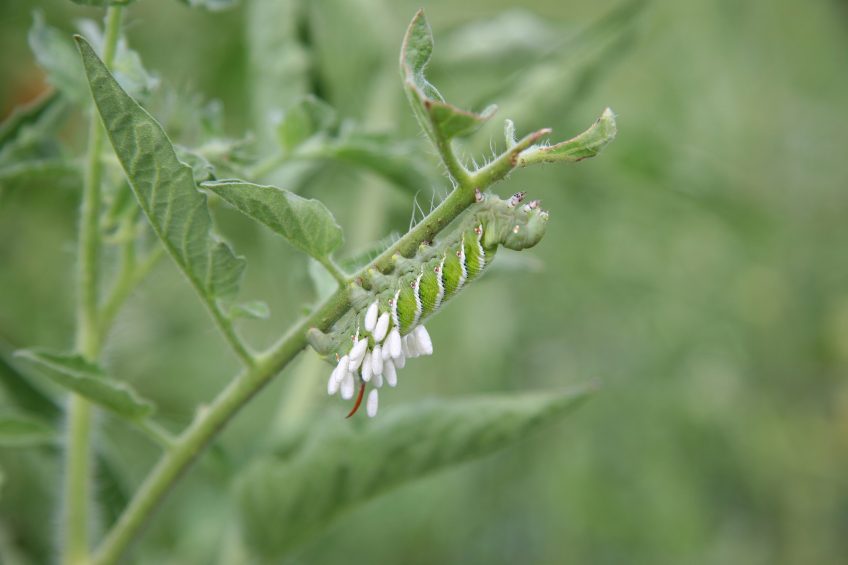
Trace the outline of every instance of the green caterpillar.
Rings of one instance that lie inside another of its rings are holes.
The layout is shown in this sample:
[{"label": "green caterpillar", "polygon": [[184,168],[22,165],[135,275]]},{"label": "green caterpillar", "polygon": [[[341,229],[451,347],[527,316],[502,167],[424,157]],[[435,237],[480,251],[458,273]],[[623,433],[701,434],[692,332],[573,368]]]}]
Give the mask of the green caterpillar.
[{"label": "green caterpillar", "polygon": [[477,191],[476,201],[450,234],[432,245],[422,245],[414,258],[394,257],[394,269],[388,274],[369,271],[370,288],[357,293],[353,309],[336,323],[330,333],[310,332],[310,341],[315,349],[336,366],[328,382],[328,394],[340,392],[343,399],[353,398],[356,381],[360,383],[359,395],[349,417],[359,408],[367,384],[374,381],[366,406],[369,417],[377,414],[378,390],[384,382],[395,387],[397,380],[396,370],[403,367],[408,358],[432,354],[432,342],[423,322],[439,310],[441,306],[479,276],[492,261],[499,245],[516,251],[535,246],[544,235],[549,213],[540,208],[538,200],[523,204],[524,193],[517,193],[507,200]]}]

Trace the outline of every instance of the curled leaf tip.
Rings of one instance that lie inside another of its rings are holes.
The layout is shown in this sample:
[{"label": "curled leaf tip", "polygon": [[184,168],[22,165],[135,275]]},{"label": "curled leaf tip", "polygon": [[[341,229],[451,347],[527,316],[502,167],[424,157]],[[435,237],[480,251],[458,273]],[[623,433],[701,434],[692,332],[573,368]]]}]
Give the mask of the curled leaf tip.
[{"label": "curled leaf tip", "polygon": [[517,164],[523,166],[536,163],[553,162],[577,162],[596,155],[615,138],[617,131],[615,115],[611,108],[607,107],[596,121],[585,131],[572,139],[548,146],[535,145],[522,152],[519,156]]}]

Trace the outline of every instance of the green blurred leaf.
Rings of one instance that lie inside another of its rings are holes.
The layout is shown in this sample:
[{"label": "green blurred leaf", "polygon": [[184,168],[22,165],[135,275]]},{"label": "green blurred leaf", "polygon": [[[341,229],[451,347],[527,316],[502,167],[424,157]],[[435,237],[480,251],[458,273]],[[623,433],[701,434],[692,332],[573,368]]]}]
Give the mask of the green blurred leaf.
[{"label": "green blurred leaf", "polygon": [[44,93],[34,100],[24,105],[16,107],[12,112],[0,125],[0,151],[7,144],[17,138],[23,129],[30,125],[38,122],[38,120],[46,114],[50,108],[60,103],[62,97],[57,90],[53,89],[48,92]]},{"label": "green blurred leaf", "polygon": [[384,0],[310,0],[301,3],[306,20],[305,24],[312,65],[313,81],[318,84],[323,98],[347,118],[366,119],[371,126],[374,120],[382,118],[382,112],[374,112],[385,99],[385,90],[396,87],[392,56],[387,56],[395,46],[396,38],[393,32],[395,23],[391,14],[390,5]]},{"label": "green blurred leaf", "polygon": [[178,145],[173,146],[179,160],[192,168],[192,175],[195,183],[200,183],[214,178],[215,168],[204,156],[191,149]]},{"label": "green blurred leaf", "polygon": [[424,16],[423,10],[419,10],[408,27],[401,49],[401,70],[406,94],[415,115],[423,129],[434,142],[438,139],[448,140],[454,137],[470,135],[485,123],[495,112],[497,106],[491,105],[479,114],[460,109],[446,102],[436,88],[426,80],[424,71],[431,57],[433,48],[433,39],[431,30]]},{"label": "green blurred leaf", "polygon": [[206,195],[197,190],[190,167],[180,162],[170,141],[158,122],[121,88],[85,40],[78,36],[77,41],[84,63],[94,99],[116,153],[125,171],[136,198],[154,230],[172,257],[202,297],[211,305],[219,300],[228,303],[237,293],[245,265],[244,258],[234,256],[231,248],[211,233],[212,224],[207,205]]},{"label": "green blurred leaf", "polygon": [[336,124],[336,114],[333,108],[313,95],[308,95],[291,107],[286,110],[277,128],[278,141],[286,152],[290,152],[310,138],[318,133],[326,131]]},{"label": "green blurred leaf", "polygon": [[487,73],[499,75],[502,82],[504,70],[511,70],[516,65],[527,65],[528,61],[548,52],[562,39],[562,29],[548,18],[544,18],[524,8],[512,8],[485,19],[474,19],[440,36],[440,61],[454,72],[467,71],[482,65]]},{"label": "green blurred leaf", "polygon": [[39,385],[36,378],[27,371],[22,370],[12,358],[13,346],[0,339],[0,383],[2,383],[6,398],[10,399],[15,405],[44,419],[52,419],[58,416],[61,411],[59,405]]},{"label": "green blurred leaf", "polygon": [[254,128],[261,142],[270,142],[275,137],[272,116],[281,109],[290,107],[312,90],[311,82],[310,55],[302,40],[303,17],[301,2],[273,0],[250,0],[246,6],[246,29],[245,34],[248,56],[248,72]]},{"label": "green blurred leaf", "polygon": [[602,114],[590,128],[572,139],[549,146],[541,146],[535,145],[521,152],[518,157],[518,166],[524,166],[536,163],[561,162],[575,162],[595,156],[608,144],[615,138],[617,131],[615,116],[610,108],[606,108]]},{"label": "green blurred leaf", "polygon": [[8,164],[0,164],[0,187],[9,186],[21,187],[30,185],[53,188],[60,186],[70,187],[81,185],[81,171],[77,163],[61,158],[27,160]]},{"label": "green blurred leaf", "polygon": [[[480,92],[481,100],[498,99],[504,112],[518,123],[530,122],[542,115],[550,116],[555,120],[546,122],[556,128],[570,124],[566,113],[562,112],[562,108],[575,108],[591,94],[594,86],[606,77],[616,68],[616,64],[635,53],[632,47],[638,33],[640,17],[649,3],[644,0],[624,0],[600,18],[576,33],[563,30],[560,35],[565,38],[539,57],[536,64],[523,64],[515,72]],[[493,61],[492,65],[499,65],[498,61]]]},{"label": "green blurred leaf", "polygon": [[284,151],[293,160],[327,159],[367,170],[412,193],[417,193],[422,187],[432,185],[434,180],[428,168],[423,165],[420,158],[421,150],[418,143],[400,140],[395,136],[383,133],[366,133],[350,121],[344,122],[339,132],[337,115],[332,107],[313,96],[308,96],[286,111],[277,129],[278,140]]},{"label": "green blurred leaf", "polygon": [[140,397],[134,390],[125,383],[112,379],[98,366],[88,362],[79,355],[53,352],[45,349],[31,349],[16,351],[16,355],[38,365],[53,382],[80,395],[120,416],[133,420],[139,420],[147,417],[154,411],[154,405],[149,401]]},{"label": "green blurred leaf", "polygon": [[81,103],[87,99],[88,95],[83,70],[78,57],[68,35],[46,24],[43,14],[39,11],[34,11],[33,16],[34,21],[28,35],[29,44],[38,63],[46,72],[48,80],[54,87],[76,103]]},{"label": "green blurred leaf", "polygon": [[71,0],[73,3],[81,5],[88,6],[104,7],[112,5],[121,6],[125,6],[131,4],[136,0]]},{"label": "green blurred leaf", "polygon": [[493,452],[519,440],[532,431],[556,421],[584,399],[592,389],[586,387],[559,394],[526,394],[425,403],[395,408],[356,428],[341,418],[333,420],[307,440],[303,448],[287,460],[268,457],[256,461],[237,478],[236,492],[243,533],[247,544],[256,552],[267,558],[278,558],[329,523],[337,515],[392,488],[432,473]]},{"label": "green blurred leaf", "polygon": [[[36,11],[34,15],[34,22],[29,34],[29,44],[40,66],[46,71],[49,82],[76,104],[86,103],[90,97],[84,72],[77,52],[72,43],[69,35],[46,24],[43,15]],[[145,69],[137,52],[129,48],[125,40],[122,36],[118,42],[112,69],[114,76],[123,89],[137,97],[145,96],[157,87],[159,80]],[[98,52],[102,52],[103,34],[99,25],[91,20],[82,20],[79,24],[80,31],[92,42]]]},{"label": "green blurred leaf", "polygon": [[0,163],[14,166],[25,160],[53,159],[61,156],[61,148],[55,137],[56,132],[62,124],[68,113],[69,104],[68,99],[60,94],[56,89],[27,105],[17,108],[7,120],[0,127]]},{"label": "green blurred leaf", "polygon": [[212,12],[230,9],[238,4],[239,0],[180,0],[182,3],[194,8],[203,8]]},{"label": "green blurred leaf", "polygon": [[246,215],[260,222],[288,240],[291,244],[317,259],[323,259],[329,256],[331,252],[340,246],[343,240],[342,231],[331,213],[324,204],[317,200],[304,198],[285,190],[273,186],[259,185],[237,180],[223,180],[214,182],[203,183],[203,187],[215,193]]},{"label": "green blurred leaf", "polygon": [[367,170],[385,179],[412,194],[433,185],[435,181],[430,168],[426,167],[421,159],[420,147],[415,143],[402,141],[388,134],[351,132],[321,146],[315,152],[328,158]]},{"label": "green blurred leaf", "polygon": [[234,319],[237,318],[258,319],[265,320],[270,317],[270,310],[267,304],[262,301],[253,301],[249,302],[235,304],[230,311],[230,317]]},{"label": "green blurred leaf", "polygon": [[42,420],[30,415],[7,409],[0,409],[0,447],[25,447],[36,446],[55,443],[57,437],[56,430]]}]

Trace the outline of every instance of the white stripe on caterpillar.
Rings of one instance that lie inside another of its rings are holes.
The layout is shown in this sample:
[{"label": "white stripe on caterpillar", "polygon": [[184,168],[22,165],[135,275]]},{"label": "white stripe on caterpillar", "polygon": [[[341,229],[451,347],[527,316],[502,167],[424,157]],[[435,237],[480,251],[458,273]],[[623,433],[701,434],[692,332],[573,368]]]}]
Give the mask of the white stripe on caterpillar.
[{"label": "white stripe on caterpillar", "polygon": [[423,306],[420,294],[420,282],[423,275],[423,268],[422,271],[417,277],[412,284],[413,295],[415,300],[415,312],[413,320],[409,328],[414,328],[419,322],[423,310]]},{"label": "white stripe on caterpillar", "polygon": [[444,256],[439,265],[435,268],[437,283],[437,293],[434,302],[433,311],[435,312],[440,306],[444,297],[445,292],[444,275],[444,264],[446,260]]},{"label": "white stripe on caterpillar", "polygon": [[463,233],[461,240],[459,248],[457,252],[457,257],[459,258],[459,262],[461,270],[461,274],[458,280],[455,293],[461,290],[467,278],[468,271],[467,270],[465,250],[465,237]]}]

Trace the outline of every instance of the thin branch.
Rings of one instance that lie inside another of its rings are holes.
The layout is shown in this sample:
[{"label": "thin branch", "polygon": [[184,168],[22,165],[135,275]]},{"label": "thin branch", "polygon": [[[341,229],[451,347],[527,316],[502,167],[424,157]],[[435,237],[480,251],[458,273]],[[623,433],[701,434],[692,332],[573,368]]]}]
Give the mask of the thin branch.
[{"label": "thin branch", "polygon": [[319,261],[322,265],[342,287],[346,286],[350,282],[346,274],[342,270],[329,256]]},{"label": "thin branch", "polygon": [[152,440],[161,447],[166,450],[170,449],[174,446],[176,441],[173,435],[153,420],[147,419],[143,419],[137,423],[138,427],[142,431]]},{"label": "thin branch", "polygon": [[[133,261],[131,270],[126,268],[127,264],[125,254],[129,254],[129,250],[122,250],[121,266],[117,280],[107,298],[103,301],[100,311],[100,328],[101,335],[105,335],[112,323],[118,311],[130,294],[152,269],[164,254],[164,249],[161,245],[151,250],[141,263]],[[132,245],[134,255],[134,241],[125,242],[125,245]]]},{"label": "thin branch", "polygon": [[254,366],[256,360],[254,355],[236,331],[231,319],[228,315],[217,302],[211,302],[204,297],[203,301],[207,306],[217,326],[232,349],[243,363],[248,367]]}]

